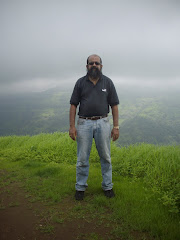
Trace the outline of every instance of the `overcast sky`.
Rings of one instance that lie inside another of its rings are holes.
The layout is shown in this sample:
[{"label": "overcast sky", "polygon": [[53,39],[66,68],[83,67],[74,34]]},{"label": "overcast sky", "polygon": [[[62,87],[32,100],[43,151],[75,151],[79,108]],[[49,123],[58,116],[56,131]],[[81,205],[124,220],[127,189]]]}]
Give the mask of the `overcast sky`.
[{"label": "overcast sky", "polygon": [[103,63],[103,73],[108,76],[116,83],[133,85],[137,84],[172,87],[180,88],[180,0],[134,0],[130,1],[126,0],[92,0],[88,1],[84,0],[41,0],[0,0],[0,93],[16,91],[41,91],[55,86],[64,81],[73,86],[77,79],[86,74],[86,60],[89,55],[95,53],[101,56]]}]

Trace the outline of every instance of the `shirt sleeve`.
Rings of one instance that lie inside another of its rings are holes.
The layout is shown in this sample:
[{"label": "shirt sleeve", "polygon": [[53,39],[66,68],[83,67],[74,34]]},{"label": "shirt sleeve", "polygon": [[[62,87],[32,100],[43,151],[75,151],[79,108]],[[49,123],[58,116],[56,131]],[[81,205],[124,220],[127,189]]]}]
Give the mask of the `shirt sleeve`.
[{"label": "shirt sleeve", "polygon": [[79,104],[80,100],[80,93],[78,81],[77,81],[74,87],[72,95],[71,94],[70,104],[72,104],[76,106]]},{"label": "shirt sleeve", "polygon": [[115,105],[118,105],[119,103],[119,99],[114,85],[112,81],[110,81],[109,91],[108,98],[108,103],[111,107]]}]

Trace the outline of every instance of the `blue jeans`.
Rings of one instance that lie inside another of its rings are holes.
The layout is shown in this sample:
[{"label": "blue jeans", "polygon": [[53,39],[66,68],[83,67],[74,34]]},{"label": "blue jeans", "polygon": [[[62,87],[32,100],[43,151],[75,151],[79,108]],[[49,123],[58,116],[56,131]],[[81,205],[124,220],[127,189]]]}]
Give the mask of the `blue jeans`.
[{"label": "blue jeans", "polygon": [[81,191],[85,191],[87,187],[87,181],[89,173],[89,157],[92,145],[93,138],[94,137],[97,150],[100,157],[101,169],[103,179],[102,186],[103,190],[109,190],[113,188],[112,179],[112,169],[110,152],[110,148],[111,132],[110,125],[108,117],[97,120],[88,120],[79,118],[77,128],[77,154],[76,177],[76,190]]}]

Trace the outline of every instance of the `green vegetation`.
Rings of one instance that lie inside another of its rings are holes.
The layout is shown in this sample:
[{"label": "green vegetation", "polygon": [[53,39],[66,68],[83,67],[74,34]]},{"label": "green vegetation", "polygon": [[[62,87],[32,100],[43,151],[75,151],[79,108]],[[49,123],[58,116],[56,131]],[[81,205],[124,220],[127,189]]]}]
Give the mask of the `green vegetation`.
[{"label": "green vegetation", "polygon": [[[120,137],[116,143],[120,146],[125,146],[138,143],[144,143],[162,145],[180,145],[180,93],[175,91],[166,91],[143,89],[134,88],[129,89],[117,84],[117,92],[120,100],[119,111]],[[33,93],[24,95],[4,96],[0,96],[0,136],[15,135],[33,135],[41,133],[51,133],[59,131],[64,132],[68,131],[69,127],[69,102],[73,86],[71,86],[66,89],[62,87],[59,89],[53,89],[40,93]],[[112,123],[111,113],[109,114],[111,123]]]},{"label": "green vegetation", "polygon": [[[145,143],[161,145],[176,145],[180,144],[180,104],[179,93],[175,92],[157,92],[155,93],[144,91],[139,92],[135,93],[132,91],[125,91],[127,96],[122,95],[121,103],[119,107],[120,119],[119,118],[121,136],[118,140],[118,145],[122,146],[126,146],[132,144],[141,143],[145,142]],[[118,95],[121,96],[121,94]]]},{"label": "green vegetation", "polygon": [[[69,212],[68,218],[82,218],[87,221],[94,221],[98,219],[97,225],[106,220],[107,227],[111,227],[111,234],[122,239],[134,239],[132,232],[138,232],[144,234],[137,239],[150,239],[175,240],[180,238],[179,226],[180,220],[179,216],[180,198],[180,176],[179,172],[180,156],[180,150],[179,146],[158,146],[147,144],[133,145],[119,148],[113,142],[111,146],[112,152],[113,178],[114,188],[116,195],[114,199],[106,199],[101,189],[101,171],[98,155],[93,142],[93,148],[90,157],[90,172],[88,182],[89,185],[83,203],[75,202],[75,206]],[[52,204],[59,203],[70,196],[74,200],[74,191],[76,163],[76,143],[71,140],[67,133],[57,132],[53,134],[41,134],[33,136],[9,136],[0,138],[0,168],[9,171],[11,179],[15,178],[23,182],[26,189],[32,197],[31,201],[46,201]],[[64,215],[55,213],[51,213],[53,221],[61,224],[64,220]],[[49,221],[43,232],[53,232],[53,226]],[[91,234],[92,239],[100,239],[93,230]],[[0,183],[1,185],[8,184],[2,176]]]},{"label": "green vegetation", "polygon": [[68,125],[68,118],[70,93],[69,91],[61,90],[61,93],[51,90],[46,92],[38,93],[33,93],[24,95],[4,96],[0,96],[0,116],[1,114],[0,123],[0,136],[15,135],[25,135],[27,134],[32,135],[42,133],[42,132],[47,133],[58,131],[67,131],[69,126]]}]

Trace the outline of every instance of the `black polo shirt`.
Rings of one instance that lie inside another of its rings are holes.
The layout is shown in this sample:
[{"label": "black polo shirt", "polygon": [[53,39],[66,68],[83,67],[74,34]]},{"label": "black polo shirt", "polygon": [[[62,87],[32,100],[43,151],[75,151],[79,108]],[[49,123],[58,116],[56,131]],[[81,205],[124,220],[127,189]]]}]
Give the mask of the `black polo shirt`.
[{"label": "black polo shirt", "polygon": [[99,116],[103,116],[109,113],[109,105],[112,106],[117,105],[119,104],[119,100],[116,91],[115,87],[111,79],[103,75],[101,77],[95,86],[89,79],[87,75],[78,80],[75,85],[70,101],[70,104],[72,104],[76,106],[80,103],[78,115],[85,117]]}]

